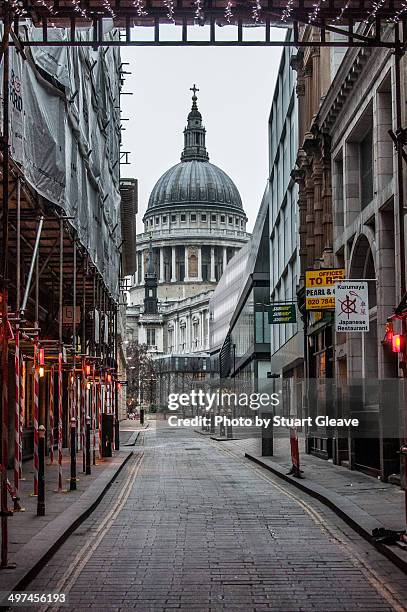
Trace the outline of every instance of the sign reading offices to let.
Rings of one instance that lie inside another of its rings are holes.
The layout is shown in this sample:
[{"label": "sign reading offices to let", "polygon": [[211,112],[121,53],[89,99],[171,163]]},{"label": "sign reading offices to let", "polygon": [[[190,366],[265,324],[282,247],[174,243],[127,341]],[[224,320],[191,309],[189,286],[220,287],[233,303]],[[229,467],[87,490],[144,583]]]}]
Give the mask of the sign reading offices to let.
[{"label": "sign reading offices to let", "polygon": [[336,302],[335,309],[335,327],[337,332],[369,332],[368,284],[364,281],[347,281],[336,283],[336,289],[335,298]]},{"label": "sign reading offices to let", "polygon": [[322,310],[335,308],[335,282],[345,279],[345,270],[341,268],[334,269],[323,269],[306,271],[306,310]]},{"label": "sign reading offices to let", "polygon": [[268,308],[268,320],[269,324],[285,324],[296,323],[296,308],[295,303],[277,303],[271,304]]}]

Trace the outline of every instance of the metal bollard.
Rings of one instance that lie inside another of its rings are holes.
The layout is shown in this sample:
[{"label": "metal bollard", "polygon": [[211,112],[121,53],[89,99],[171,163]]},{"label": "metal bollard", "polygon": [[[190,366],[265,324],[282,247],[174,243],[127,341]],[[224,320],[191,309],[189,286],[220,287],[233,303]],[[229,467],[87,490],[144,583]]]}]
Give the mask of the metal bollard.
[{"label": "metal bollard", "polygon": [[70,491],[77,490],[76,477],[76,420],[73,416],[71,419],[71,451],[70,455],[71,459],[70,468]]},{"label": "metal bollard", "polygon": [[232,423],[231,424],[232,415],[232,411],[233,410],[229,409],[227,415],[228,420],[226,424],[227,438],[229,439],[233,438]]},{"label": "metal bollard", "polygon": [[140,408],[140,425],[144,425],[144,409],[142,408]]},{"label": "metal bollard", "polygon": [[215,434],[215,414],[213,408],[210,415],[210,432],[211,434]]},{"label": "metal bollard", "polygon": [[264,419],[271,419],[266,428],[263,423],[262,426],[261,431],[262,437],[262,456],[273,456],[273,450],[274,452],[273,443],[273,413],[262,413],[261,415],[264,424]]},{"label": "metal bollard", "polygon": [[90,421],[91,421],[89,416],[87,416],[86,419],[86,444],[85,471],[86,475],[90,475],[91,473],[91,428]]},{"label": "metal bollard", "polygon": [[[222,420],[220,424],[220,437],[226,437],[226,433],[225,424],[223,420]],[[223,413],[221,416],[224,417]]]},{"label": "metal bollard", "polygon": [[119,385],[117,381],[116,380],[115,387],[115,420],[114,424],[115,442],[114,447],[116,451],[121,449],[120,448],[120,430],[119,426],[118,409],[118,400],[119,396],[118,395]]},{"label": "metal bollard", "polygon": [[45,428],[42,424],[38,429],[39,438],[38,445],[39,464],[38,475],[38,485],[37,508],[37,516],[45,516],[45,432]]}]

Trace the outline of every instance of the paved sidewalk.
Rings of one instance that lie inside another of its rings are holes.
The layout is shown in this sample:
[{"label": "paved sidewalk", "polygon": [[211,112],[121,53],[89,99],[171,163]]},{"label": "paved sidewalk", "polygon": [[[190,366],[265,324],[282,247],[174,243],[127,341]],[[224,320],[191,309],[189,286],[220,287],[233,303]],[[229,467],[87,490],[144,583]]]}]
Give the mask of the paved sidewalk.
[{"label": "paved sidewalk", "polygon": [[[79,524],[103,495],[134,450],[135,446],[125,446],[140,428],[138,423],[125,421],[121,425],[121,450],[113,453],[113,457],[101,460],[97,458],[96,465],[91,465],[92,475],[85,475],[82,470],[82,450],[77,455],[77,491],[69,491],[70,458],[68,449],[63,450],[63,480],[64,492],[57,493],[58,467],[54,457],[54,465],[49,465],[49,458],[46,458],[46,513],[44,517],[36,517],[37,498],[32,495],[34,471],[32,459],[23,463],[23,479],[20,483],[20,505],[25,508],[25,512],[15,512],[8,521],[9,529],[9,561],[16,564],[16,568],[0,572],[0,590],[10,590],[18,585],[51,550],[58,541],[63,540],[76,523]],[[10,472],[9,477],[12,483],[14,473]],[[9,507],[14,506],[10,500]]]}]

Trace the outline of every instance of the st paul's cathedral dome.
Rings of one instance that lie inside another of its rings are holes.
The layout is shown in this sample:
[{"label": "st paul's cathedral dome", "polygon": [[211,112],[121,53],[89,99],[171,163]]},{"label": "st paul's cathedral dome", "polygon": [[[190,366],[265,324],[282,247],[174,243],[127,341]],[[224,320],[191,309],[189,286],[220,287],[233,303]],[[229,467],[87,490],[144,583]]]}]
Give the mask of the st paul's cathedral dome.
[{"label": "st paul's cathedral dome", "polygon": [[181,156],[181,162],[166,171],[157,182],[151,193],[145,218],[151,214],[155,214],[161,208],[180,208],[184,207],[192,210],[195,207],[200,209],[205,208],[220,207],[243,214],[242,202],[238,189],[232,180],[225,172],[215,165],[210,163],[205,143],[206,131],[202,123],[202,116],[197,106],[196,88],[193,87],[192,108],[188,116],[187,125],[184,131],[184,149]]}]

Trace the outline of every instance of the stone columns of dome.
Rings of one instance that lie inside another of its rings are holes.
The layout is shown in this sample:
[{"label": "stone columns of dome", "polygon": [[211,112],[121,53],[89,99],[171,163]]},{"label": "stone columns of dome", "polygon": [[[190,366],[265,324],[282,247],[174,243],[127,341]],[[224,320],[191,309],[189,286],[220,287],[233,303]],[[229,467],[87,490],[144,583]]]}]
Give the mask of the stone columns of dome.
[{"label": "stone columns of dome", "polygon": [[159,251],[159,282],[162,283],[165,281],[164,272],[164,248],[160,246]]},{"label": "stone columns of dome", "polygon": [[227,248],[225,245],[223,248],[223,267],[222,274],[224,273],[227,265]]},{"label": "stone columns of dome", "polygon": [[185,272],[184,273],[184,282],[187,282],[189,279],[188,260],[188,248],[189,247],[185,246],[184,251],[185,255],[184,256],[185,260],[184,261]]},{"label": "stone columns of dome", "polygon": [[177,281],[176,274],[176,247],[172,245],[171,252],[171,282],[175,282]]},{"label": "stone columns of dome", "polygon": [[216,282],[215,271],[215,248],[213,247],[211,247],[210,256],[210,282]]},{"label": "stone columns of dome", "polygon": [[202,281],[202,249],[199,245],[198,250],[198,274],[197,281],[200,282]]}]

